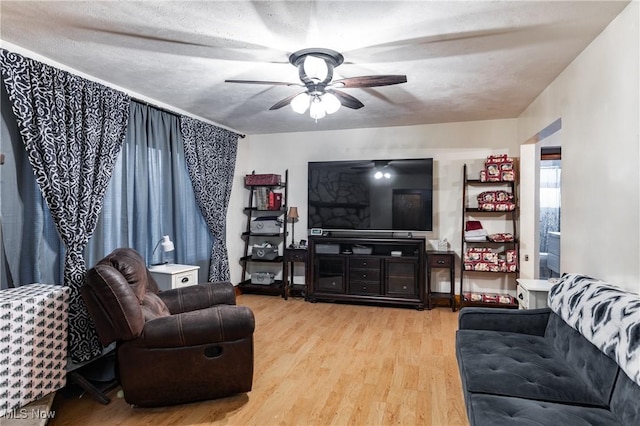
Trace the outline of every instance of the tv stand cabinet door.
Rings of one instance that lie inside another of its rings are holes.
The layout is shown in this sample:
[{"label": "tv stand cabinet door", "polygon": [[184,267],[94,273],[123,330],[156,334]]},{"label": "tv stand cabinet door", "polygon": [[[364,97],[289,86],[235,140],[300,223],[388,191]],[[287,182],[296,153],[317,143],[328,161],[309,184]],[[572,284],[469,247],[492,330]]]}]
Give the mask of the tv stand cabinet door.
[{"label": "tv stand cabinet door", "polygon": [[346,265],[345,258],[341,256],[328,256],[316,255],[314,272],[314,291],[321,293],[333,293],[344,294],[346,286]]},{"label": "tv stand cabinet door", "polygon": [[418,262],[410,259],[397,259],[389,258],[385,260],[385,287],[386,295],[391,297],[419,299],[418,270]]}]

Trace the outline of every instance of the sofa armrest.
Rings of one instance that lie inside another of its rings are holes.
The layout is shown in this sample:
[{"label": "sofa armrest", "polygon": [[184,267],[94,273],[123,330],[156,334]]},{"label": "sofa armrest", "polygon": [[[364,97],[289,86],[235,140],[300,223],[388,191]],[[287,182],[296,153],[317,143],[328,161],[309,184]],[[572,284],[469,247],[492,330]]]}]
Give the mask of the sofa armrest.
[{"label": "sofa armrest", "polygon": [[466,329],[487,330],[509,332],[542,336],[544,335],[546,327],[551,310],[547,308],[527,310],[518,310],[502,308],[467,307],[460,310],[458,321],[459,329]]},{"label": "sofa armrest", "polygon": [[201,345],[239,340],[252,335],[255,328],[255,320],[252,311],[246,306],[219,305],[210,308],[163,317],[146,322],[140,338],[131,343],[148,348],[170,348]]},{"label": "sofa armrest", "polygon": [[202,309],[217,305],[236,305],[235,287],[229,282],[218,282],[216,283],[206,283],[169,290],[158,293],[159,298],[166,304],[171,314],[175,314],[193,311]]}]

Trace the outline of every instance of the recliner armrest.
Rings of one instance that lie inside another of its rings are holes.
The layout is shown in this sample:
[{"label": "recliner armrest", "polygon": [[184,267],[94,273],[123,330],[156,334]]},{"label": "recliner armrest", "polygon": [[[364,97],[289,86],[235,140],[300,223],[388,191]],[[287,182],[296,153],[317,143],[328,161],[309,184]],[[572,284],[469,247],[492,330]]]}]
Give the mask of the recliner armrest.
[{"label": "recliner armrest", "polygon": [[169,290],[158,293],[159,298],[164,302],[172,314],[194,311],[218,305],[236,305],[235,287],[229,282],[218,282],[216,283],[206,283]]},{"label": "recliner armrest", "polygon": [[196,311],[188,312],[159,318],[146,322],[140,338],[130,343],[148,348],[168,348],[190,346],[239,340],[252,335],[255,328],[255,321],[253,313],[247,306],[220,305]]},{"label": "recliner armrest", "polygon": [[467,307],[460,310],[458,321],[459,329],[465,329],[488,330],[528,334],[540,336],[544,335],[551,309],[547,308],[527,310],[518,310],[501,308]]}]

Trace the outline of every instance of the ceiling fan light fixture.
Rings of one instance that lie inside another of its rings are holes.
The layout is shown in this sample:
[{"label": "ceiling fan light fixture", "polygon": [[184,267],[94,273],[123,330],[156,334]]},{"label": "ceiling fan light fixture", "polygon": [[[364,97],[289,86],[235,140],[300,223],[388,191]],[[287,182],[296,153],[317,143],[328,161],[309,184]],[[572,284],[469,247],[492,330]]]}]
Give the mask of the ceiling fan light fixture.
[{"label": "ceiling fan light fixture", "polygon": [[325,93],[322,97],[322,103],[324,107],[327,114],[332,114],[339,110],[341,106],[341,103],[337,97],[331,93]]},{"label": "ceiling fan light fixture", "polygon": [[309,107],[310,103],[310,97],[307,92],[303,92],[294,97],[290,104],[292,109],[297,113],[302,114],[306,112]]},{"label": "ceiling fan light fixture", "polygon": [[309,110],[311,118],[316,120],[324,118],[326,115],[326,111],[322,101],[319,96],[314,96],[311,102]]},{"label": "ceiling fan light fixture", "polygon": [[328,77],[329,69],[327,63],[324,59],[311,55],[307,55],[304,59],[303,66],[304,72],[310,79],[318,81],[323,81]]},{"label": "ceiling fan light fixture", "polygon": [[290,95],[271,106],[268,110],[277,110],[289,104],[296,113],[302,114],[309,110],[310,117],[316,120],[323,118],[328,114],[336,113],[342,106],[355,110],[362,108],[364,104],[355,97],[335,88],[363,88],[378,87],[406,83],[407,79],[406,75],[384,75],[362,76],[334,79],[334,69],[343,63],[344,59],[343,55],[334,50],[322,48],[309,48],[296,51],[289,55],[289,63],[297,68],[300,83],[293,83],[277,81],[245,80],[224,80],[230,83],[257,84],[264,84],[282,86],[297,86],[306,88],[305,92]]}]

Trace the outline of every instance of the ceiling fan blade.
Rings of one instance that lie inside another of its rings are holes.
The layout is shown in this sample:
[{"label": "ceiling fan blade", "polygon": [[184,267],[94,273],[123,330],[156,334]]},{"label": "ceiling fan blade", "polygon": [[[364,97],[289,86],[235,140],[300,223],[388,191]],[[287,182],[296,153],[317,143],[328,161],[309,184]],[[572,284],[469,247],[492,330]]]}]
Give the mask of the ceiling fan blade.
[{"label": "ceiling fan blade", "polygon": [[288,97],[283,99],[275,104],[271,107],[270,106],[269,110],[276,110],[290,104],[293,99],[299,94],[304,92],[305,91],[298,93],[297,93]]},{"label": "ceiling fan blade", "polygon": [[225,80],[225,82],[230,83],[253,84],[274,85],[295,86],[299,86],[304,87],[302,84],[298,83],[283,82],[273,81],[266,81],[244,80],[238,80],[228,79],[230,80]]},{"label": "ceiling fan blade", "polygon": [[337,97],[343,106],[353,109],[358,109],[364,107],[364,104],[356,98],[346,93],[333,89],[327,89],[327,93],[331,93]]},{"label": "ceiling fan blade", "polygon": [[397,84],[406,83],[407,79],[406,75],[380,75],[376,76],[363,76],[341,79],[333,81],[331,84],[339,87],[350,88],[377,87]]}]

